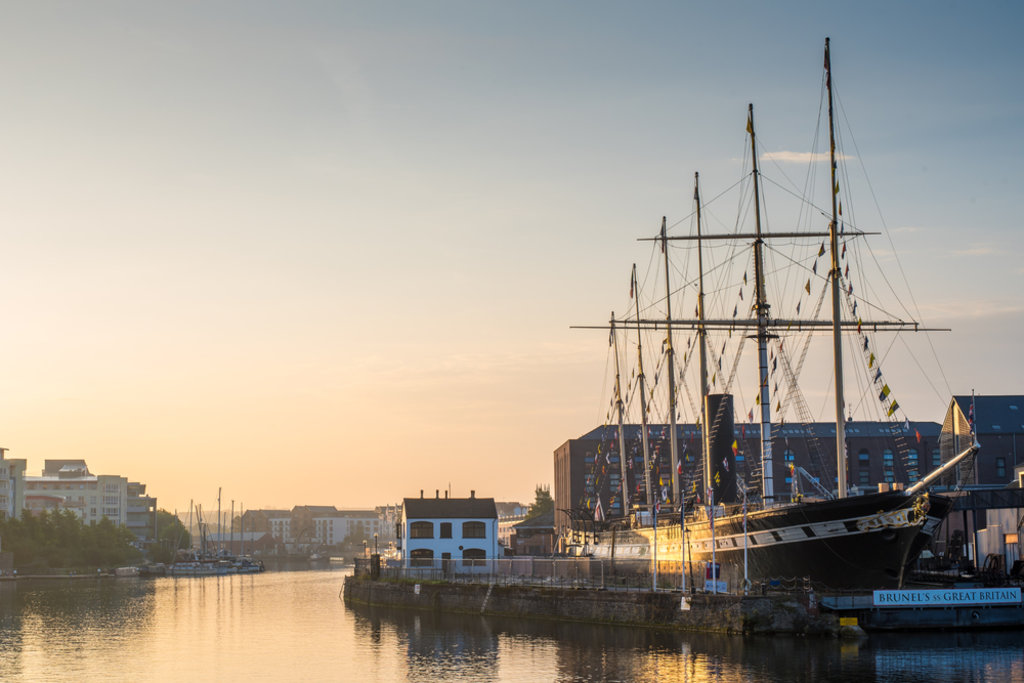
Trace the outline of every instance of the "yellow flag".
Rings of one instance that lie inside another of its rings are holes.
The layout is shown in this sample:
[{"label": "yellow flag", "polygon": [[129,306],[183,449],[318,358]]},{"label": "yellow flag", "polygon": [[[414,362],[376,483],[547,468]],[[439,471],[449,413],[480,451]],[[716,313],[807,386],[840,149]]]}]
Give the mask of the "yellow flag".
[{"label": "yellow flag", "polygon": [[872,368],[874,364],[875,359],[875,355],[872,353],[869,358],[869,368]]},{"label": "yellow flag", "polygon": [[752,120],[750,116],[748,114],[748,118],[746,126],[746,130],[749,134],[753,134]]},{"label": "yellow flag", "polygon": [[808,294],[810,294],[810,280],[809,278],[805,286],[805,289]]},{"label": "yellow flag", "polygon": [[887,415],[891,417],[898,408],[899,407],[898,402],[894,400],[891,405],[888,411]]}]

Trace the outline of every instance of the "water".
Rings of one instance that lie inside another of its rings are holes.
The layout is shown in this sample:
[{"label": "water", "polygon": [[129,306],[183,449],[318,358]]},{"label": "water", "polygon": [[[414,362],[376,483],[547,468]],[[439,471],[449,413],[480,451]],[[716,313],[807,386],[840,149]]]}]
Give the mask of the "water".
[{"label": "water", "polygon": [[808,681],[1024,681],[1024,636],[1019,632],[874,636],[860,643],[794,638],[746,638],[658,632],[653,630],[422,613],[390,609],[346,609],[339,596],[344,574],[340,571],[270,572],[261,575],[172,579],[118,579],[0,583],[0,681],[367,681],[461,682],[478,681]]}]

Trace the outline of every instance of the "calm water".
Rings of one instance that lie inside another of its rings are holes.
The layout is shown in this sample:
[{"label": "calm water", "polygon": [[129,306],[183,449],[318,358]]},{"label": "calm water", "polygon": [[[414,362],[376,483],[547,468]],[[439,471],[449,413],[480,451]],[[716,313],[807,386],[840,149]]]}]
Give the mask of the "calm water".
[{"label": "calm water", "polygon": [[778,681],[1024,681],[1024,634],[1019,632],[875,637],[861,643],[785,638],[748,639],[474,617],[419,614],[399,610],[347,609],[340,600],[343,571],[268,573],[252,576],[144,580],[138,579],[0,583],[0,680],[7,681],[425,681]]}]

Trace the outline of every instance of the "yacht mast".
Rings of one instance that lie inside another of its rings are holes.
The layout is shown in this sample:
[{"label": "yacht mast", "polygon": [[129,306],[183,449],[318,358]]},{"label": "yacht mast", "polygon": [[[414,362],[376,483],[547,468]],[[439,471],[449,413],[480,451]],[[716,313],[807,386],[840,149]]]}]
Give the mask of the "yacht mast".
[{"label": "yacht mast", "polygon": [[680,483],[678,473],[679,462],[676,417],[676,391],[674,361],[674,350],[672,337],[671,292],[669,276],[669,263],[666,218],[663,217],[661,229],[662,249],[664,257],[666,297],[667,345],[667,363],[670,417],[670,439],[672,500],[682,508],[682,500],[679,494]]},{"label": "yacht mast", "polygon": [[701,207],[699,189],[699,173],[695,173],[695,181],[694,200],[696,204],[698,272],[698,299],[697,304],[699,369],[702,431],[703,468],[704,476],[702,497],[706,496],[711,484],[710,441],[710,431],[708,427],[708,421],[706,397],[708,393],[706,343],[706,330],[703,324],[704,318],[704,296],[703,261],[701,231]]},{"label": "yacht mast", "polygon": [[647,403],[644,373],[642,363],[642,346],[639,304],[639,290],[636,275],[636,267],[634,263],[632,271],[632,278],[631,291],[635,293],[635,300],[637,321],[638,357],[638,387],[640,395],[641,409],[641,426],[642,432],[641,436],[643,455],[646,493],[645,500],[652,518],[653,523],[654,503],[651,493],[651,473],[648,436],[647,409]]},{"label": "yacht mast", "polygon": [[763,242],[759,205],[759,178],[753,112],[753,105],[749,104],[747,130],[750,134],[753,171],[752,170],[755,217],[755,234],[754,247],[755,269],[755,308],[757,315],[757,335],[759,374],[759,396],[761,420],[762,492],[765,507],[774,503],[774,487],[772,453],[770,406],[767,345],[769,337],[768,328],[769,305],[766,298],[763,258]]},{"label": "yacht mast", "polygon": [[624,404],[622,398],[618,347],[614,312],[612,312],[610,321],[613,350],[615,361],[615,397],[618,425],[618,446],[621,474],[621,480],[622,508],[624,516],[628,515],[630,510],[627,474],[627,454],[625,450],[624,425]]},{"label": "yacht mast", "polygon": [[830,147],[831,193],[831,205],[832,213],[829,231],[831,266],[830,274],[832,307],[832,323],[835,387],[836,431],[837,484],[839,498],[847,497],[847,476],[844,391],[840,310],[840,268],[839,261],[837,195],[838,194],[836,152],[833,112],[833,98],[830,63],[829,38],[826,36],[824,62],[828,100],[828,112]]}]

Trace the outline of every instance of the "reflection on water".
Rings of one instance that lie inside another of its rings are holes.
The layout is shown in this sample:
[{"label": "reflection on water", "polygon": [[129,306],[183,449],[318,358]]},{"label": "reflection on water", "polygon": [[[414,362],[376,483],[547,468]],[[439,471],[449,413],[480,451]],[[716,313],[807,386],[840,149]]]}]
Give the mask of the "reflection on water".
[{"label": "reflection on water", "polygon": [[519,680],[574,681],[889,681],[1024,681],[1024,657],[1021,632],[994,632],[914,634],[885,634],[858,641],[777,637],[752,638],[659,631],[647,629],[415,612],[392,608],[353,607],[356,637],[380,643],[383,639],[406,643],[408,680],[510,681]]},{"label": "reflection on water", "polygon": [[338,571],[309,571],[226,577],[0,582],[0,681],[215,681],[243,679],[258,681],[466,682],[471,681],[863,681],[1024,681],[1020,632],[905,634],[875,636],[860,642],[788,638],[740,638],[614,627],[373,608],[346,608],[338,597],[344,574]]}]

